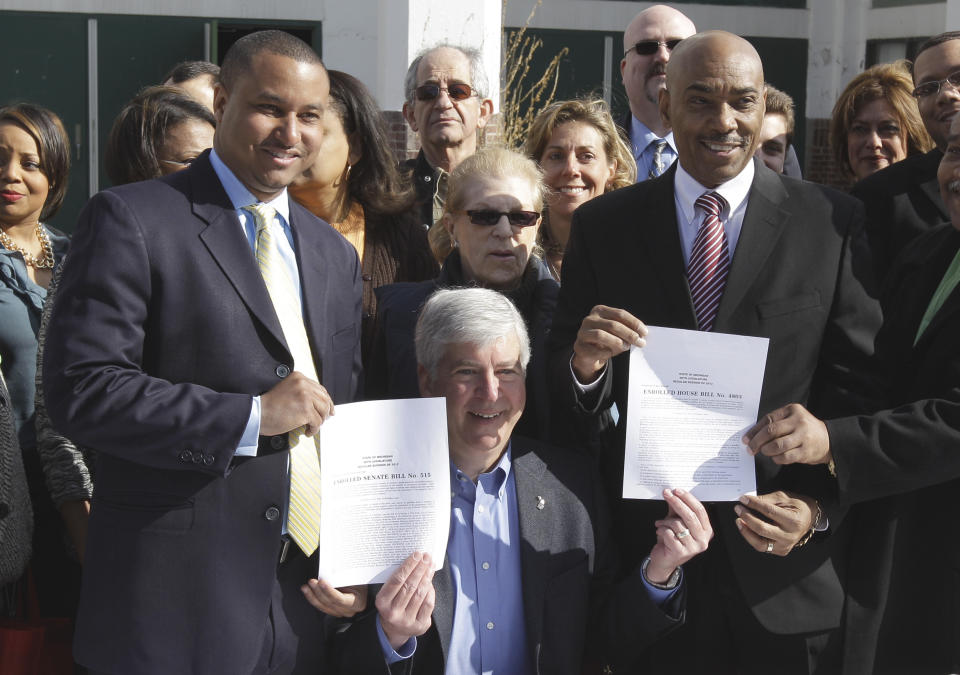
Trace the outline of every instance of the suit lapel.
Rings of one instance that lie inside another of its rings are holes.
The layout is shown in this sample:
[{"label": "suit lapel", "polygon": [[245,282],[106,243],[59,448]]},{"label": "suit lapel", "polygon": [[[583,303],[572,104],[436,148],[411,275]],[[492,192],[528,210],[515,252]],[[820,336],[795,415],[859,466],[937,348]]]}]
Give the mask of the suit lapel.
[{"label": "suit lapel", "polygon": [[[917,300],[914,310],[919,315],[913,326],[918,326],[958,249],[958,237],[955,231],[950,229],[934,257],[917,272],[926,276],[926,283],[920,283],[914,284],[920,289],[924,289],[921,295]],[[960,310],[960,284],[952,290],[931,320],[915,347],[916,351],[925,349],[927,344],[937,332],[942,324],[955,313]],[[914,338],[915,334],[910,336],[911,342]]]},{"label": "suit lapel", "polygon": [[550,531],[550,500],[546,500],[542,509],[537,508],[537,501],[544,493],[542,481],[546,466],[538,456],[519,447],[515,438],[512,442],[512,465],[515,475],[521,548],[521,581],[528,652],[532,658],[536,659],[535,646],[541,643],[544,601],[547,572],[545,556],[539,552],[549,550],[548,543],[545,539]]},{"label": "suit lapel", "polygon": [[237,219],[232,205],[210,163],[208,155],[204,155],[196,163],[192,172],[193,198],[192,208],[195,215],[208,224],[199,234],[201,240],[250,311],[279,343],[289,352],[277,315],[248,242]]},{"label": "suit lapel", "polygon": [[689,290],[680,239],[673,187],[677,161],[660,177],[649,181],[649,196],[644,202],[644,212],[648,215],[645,221],[631,228],[637,238],[637,248],[647,253],[646,259],[652,266],[662,291],[662,304],[677,320],[673,323],[674,327],[696,330],[697,325]]},{"label": "suit lapel", "polygon": [[789,211],[780,207],[788,195],[778,176],[761,165],[757,165],[753,185],[749,193],[747,208],[739,238],[718,310],[715,328],[716,332],[723,332],[726,320],[736,309],[764,266],[791,215]]},{"label": "suit lapel", "polygon": [[950,219],[945,207],[939,188],[939,183],[935,176],[939,165],[944,154],[935,148],[924,156],[925,161],[928,162],[928,170],[935,177],[919,184],[921,191],[929,198],[931,202],[937,209],[943,221],[949,221]]},{"label": "suit lapel", "polygon": [[328,290],[327,275],[330,271],[326,259],[327,250],[320,240],[318,229],[320,224],[310,219],[291,202],[290,207],[290,223],[295,246],[298,267],[300,275],[305,327],[308,335],[319,380],[323,382],[323,364],[326,342],[321,338],[328,333],[322,319],[327,316]]},{"label": "suit lapel", "polygon": [[434,575],[433,584],[435,591],[435,603],[432,618],[440,639],[444,663],[447,661],[452,631],[452,623],[455,600],[449,562],[445,555],[443,567]]}]

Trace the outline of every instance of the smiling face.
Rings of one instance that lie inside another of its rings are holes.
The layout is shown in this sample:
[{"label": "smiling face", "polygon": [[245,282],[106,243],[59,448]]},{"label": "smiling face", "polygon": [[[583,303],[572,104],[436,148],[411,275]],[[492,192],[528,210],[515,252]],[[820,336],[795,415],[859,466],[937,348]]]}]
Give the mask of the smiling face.
[{"label": "smiling face", "polygon": [[539,160],[540,167],[544,172],[544,181],[551,190],[548,203],[551,215],[569,218],[578,206],[603,193],[614,176],[616,169],[616,161],[608,158],[605,152],[602,134],[592,125],[586,122],[573,121],[560,124],[553,132]]},{"label": "smiling face", "polygon": [[[933,138],[938,148],[944,149],[952,120],[960,108],[960,92],[952,86],[943,82],[938,93],[918,99],[918,105],[921,117],[927,130]],[[960,70],[960,39],[953,39],[934,46],[917,55],[914,65],[914,84],[918,85],[932,81],[941,80]]]},{"label": "smiling face", "polygon": [[420,62],[417,73],[416,86],[435,84],[441,88],[439,96],[433,100],[423,101],[417,100],[403,105],[403,113],[413,131],[417,132],[424,150],[431,162],[449,148],[460,148],[468,155],[476,151],[477,131],[485,126],[492,112],[492,102],[488,99],[481,100],[476,94],[460,101],[451,100],[447,89],[451,83],[473,85],[469,60],[461,51],[447,47],[440,47],[426,54]]},{"label": "smiling face", "polygon": [[326,109],[323,122],[323,138],[315,163],[301,176],[304,180],[314,183],[321,188],[325,188],[340,184],[347,173],[347,166],[355,164],[359,159],[359,153],[352,149],[350,139],[345,131],[339,111],[333,104]]},{"label": "smiling face", "polygon": [[949,213],[953,227],[960,230],[960,116],[956,116],[949,129],[944,156],[939,166],[937,176],[941,195]]},{"label": "smiling face", "polygon": [[518,286],[535,243],[540,220],[535,225],[520,227],[511,225],[503,215],[494,226],[478,225],[472,223],[466,211],[486,209],[502,212],[521,211],[536,211],[534,187],[528,178],[508,175],[494,178],[489,177],[477,178],[464,188],[463,212],[444,215],[444,223],[459,248],[462,268],[466,280],[494,290],[510,290]]},{"label": "smiling face", "polygon": [[229,91],[219,82],[216,88],[214,108],[218,124],[214,141],[217,154],[251,193],[262,201],[268,201],[276,196],[313,162],[322,140],[322,118],[329,91],[328,77],[321,64],[301,63],[291,58],[261,51],[252,57],[249,70],[237,76]]},{"label": "smiling face", "polygon": [[456,466],[472,477],[494,466],[504,451],[514,428],[525,407],[525,375],[520,359],[520,345],[516,335],[509,334],[486,346],[463,343],[448,345],[433,377],[421,366],[419,370],[420,388],[422,396],[446,397],[448,435],[450,456]]},{"label": "smiling face", "polygon": [[847,158],[856,180],[860,180],[894,163],[903,160],[907,155],[907,144],[901,130],[901,123],[892,106],[885,99],[877,99],[861,105],[850,125],[847,135]]},{"label": "smiling face", "polygon": [[0,226],[4,227],[25,224],[37,224],[50,188],[49,182],[40,165],[39,151],[35,140],[25,129],[11,122],[0,122]]},{"label": "smiling face", "polygon": [[672,126],[681,166],[704,187],[713,188],[735,177],[752,159],[756,149],[764,115],[764,79],[760,59],[753,47],[742,38],[719,31],[710,31],[687,39],[677,47],[668,69],[668,86],[660,100],[661,113]]},{"label": "smiling face", "polygon": [[189,119],[174,126],[168,130],[163,143],[158,150],[157,157],[162,175],[167,175],[186,168],[205,150],[213,146],[214,127],[205,121],[196,119]]},{"label": "smiling face", "polygon": [[782,173],[788,144],[787,139],[786,119],[780,114],[765,114],[758,140],[758,144],[755,156],[762,160],[766,166],[777,173]]}]

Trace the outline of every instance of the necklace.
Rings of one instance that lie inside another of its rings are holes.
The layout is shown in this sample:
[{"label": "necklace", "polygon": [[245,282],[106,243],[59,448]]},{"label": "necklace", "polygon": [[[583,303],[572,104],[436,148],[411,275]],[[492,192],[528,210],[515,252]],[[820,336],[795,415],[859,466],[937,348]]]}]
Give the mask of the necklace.
[{"label": "necklace", "polygon": [[31,266],[37,269],[53,269],[55,261],[49,236],[38,221],[35,232],[41,246],[42,254],[39,258],[34,256],[16,244],[6,232],[0,230],[0,243],[6,249],[20,253],[23,258],[26,265]]}]

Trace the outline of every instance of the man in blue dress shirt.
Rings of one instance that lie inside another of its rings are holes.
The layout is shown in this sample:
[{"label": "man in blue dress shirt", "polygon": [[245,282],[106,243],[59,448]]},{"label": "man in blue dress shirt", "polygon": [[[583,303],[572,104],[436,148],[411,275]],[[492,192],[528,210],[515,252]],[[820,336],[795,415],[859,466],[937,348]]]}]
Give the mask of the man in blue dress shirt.
[{"label": "man in blue dress shirt", "polygon": [[629,102],[630,112],[619,121],[629,139],[638,168],[637,177],[638,182],[661,175],[676,159],[677,151],[669,125],[661,119],[658,106],[659,92],[666,87],[666,65],[673,49],[679,41],[697,32],[694,24],[681,12],[665,5],[655,5],[640,12],[630,23],[624,33],[624,54],[619,67]]},{"label": "man in blue dress shirt", "polygon": [[621,576],[608,531],[604,497],[589,459],[511,435],[525,405],[525,367],[529,357],[529,342],[522,317],[504,295],[485,289],[440,290],[427,301],[417,325],[416,346],[421,392],[424,396],[445,396],[451,465],[451,522],[445,562],[434,576],[428,556],[413,554],[379,591],[375,612],[347,630],[339,651],[339,672],[391,672],[442,673],[580,673],[583,666],[627,667],[643,645],[682,621],[685,604],[680,565],[705,550],[713,533],[705,509],[695,497],[678,489],[663,492],[670,512],[655,524],[658,541],[641,565]]}]

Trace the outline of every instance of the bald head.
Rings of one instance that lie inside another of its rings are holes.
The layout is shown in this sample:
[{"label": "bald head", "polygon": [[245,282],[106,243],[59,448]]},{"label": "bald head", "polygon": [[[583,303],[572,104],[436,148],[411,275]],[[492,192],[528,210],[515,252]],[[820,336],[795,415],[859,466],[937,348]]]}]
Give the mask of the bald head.
[{"label": "bald head", "polygon": [[712,188],[738,175],[751,159],[755,151],[764,114],[764,80],[762,64],[756,51],[750,43],[735,35],[722,31],[709,31],[691,36],[677,46],[667,68],[666,89],[660,99],[660,111],[665,120],[672,125],[681,166],[705,187]]},{"label": "bald head", "polygon": [[657,38],[647,37],[652,31],[661,31],[675,39],[682,39],[696,33],[696,28],[692,21],[680,11],[666,5],[654,5],[638,13],[630,23],[624,33],[624,51],[631,49],[638,41]]},{"label": "bald head", "polygon": [[665,68],[671,57],[671,45],[697,32],[694,24],[681,12],[665,5],[654,5],[640,12],[630,23],[624,33],[624,56],[621,62],[621,73],[633,116],[659,136],[665,135],[667,131],[660,117],[657,107],[659,92],[665,87]]}]

